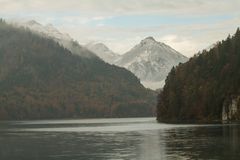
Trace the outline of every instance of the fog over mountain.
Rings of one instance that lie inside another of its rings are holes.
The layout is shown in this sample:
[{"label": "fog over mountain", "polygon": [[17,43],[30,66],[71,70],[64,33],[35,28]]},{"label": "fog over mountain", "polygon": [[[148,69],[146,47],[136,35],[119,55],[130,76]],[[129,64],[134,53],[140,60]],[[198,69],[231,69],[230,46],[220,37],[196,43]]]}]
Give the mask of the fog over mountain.
[{"label": "fog over mountain", "polygon": [[45,37],[50,38],[62,45],[64,47],[68,49],[73,53],[78,55],[90,58],[92,57],[96,57],[96,55],[86,50],[86,48],[82,46],[76,41],[72,38],[66,33],[63,33],[61,32],[51,24],[43,25],[34,20],[24,21],[23,21],[17,20],[19,21],[9,22],[15,26],[27,28],[41,36]]}]

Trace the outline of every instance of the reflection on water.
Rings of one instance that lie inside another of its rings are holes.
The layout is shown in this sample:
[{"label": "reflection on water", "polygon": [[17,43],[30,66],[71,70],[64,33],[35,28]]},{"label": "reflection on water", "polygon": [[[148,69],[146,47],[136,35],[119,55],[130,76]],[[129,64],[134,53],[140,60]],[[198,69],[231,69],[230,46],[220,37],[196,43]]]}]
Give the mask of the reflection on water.
[{"label": "reflection on water", "polygon": [[56,120],[32,121],[0,122],[0,160],[89,160],[163,160],[168,159],[172,160],[179,159],[216,159],[229,160],[234,159],[238,160],[240,156],[240,126],[236,124],[226,125],[179,125],[157,124],[154,118],[127,118],[125,119],[102,119],[80,120]]}]

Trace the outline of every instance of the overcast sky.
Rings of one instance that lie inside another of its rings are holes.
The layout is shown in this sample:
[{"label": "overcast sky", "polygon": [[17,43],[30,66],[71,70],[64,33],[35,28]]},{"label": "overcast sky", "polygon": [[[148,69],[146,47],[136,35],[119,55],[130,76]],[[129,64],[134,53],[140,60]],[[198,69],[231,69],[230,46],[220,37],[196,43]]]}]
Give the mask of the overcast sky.
[{"label": "overcast sky", "polygon": [[0,0],[0,17],[7,19],[18,19],[29,20],[33,19],[43,24],[50,23],[57,27],[60,31],[68,33],[75,39],[79,41],[79,43],[84,44],[92,41],[103,42],[110,48],[117,53],[122,54],[127,51],[145,37],[152,36],[157,40],[166,43],[183,54],[189,57],[200,50],[209,46],[217,41],[225,38],[229,34],[233,34],[240,25],[240,0]]}]

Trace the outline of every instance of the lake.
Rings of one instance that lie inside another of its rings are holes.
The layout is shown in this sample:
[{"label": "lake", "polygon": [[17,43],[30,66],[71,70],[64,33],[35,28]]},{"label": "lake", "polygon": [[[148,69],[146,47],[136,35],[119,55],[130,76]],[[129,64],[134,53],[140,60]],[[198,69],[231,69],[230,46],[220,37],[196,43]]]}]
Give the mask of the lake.
[{"label": "lake", "polygon": [[200,125],[181,125],[157,123],[154,118],[123,118],[119,119],[91,119],[69,120],[48,120],[26,121],[4,121],[0,122],[0,160],[166,160],[187,159],[236,160],[240,160],[240,125],[236,124]]}]

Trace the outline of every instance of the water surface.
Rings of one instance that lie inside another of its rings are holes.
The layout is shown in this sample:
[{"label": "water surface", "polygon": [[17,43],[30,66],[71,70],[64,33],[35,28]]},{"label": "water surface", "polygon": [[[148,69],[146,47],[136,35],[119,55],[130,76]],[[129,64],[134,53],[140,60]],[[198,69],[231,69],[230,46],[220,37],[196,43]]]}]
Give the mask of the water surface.
[{"label": "water surface", "polygon": [[52,120],[30,121],[22,121],[0,122],[0,160],[162,160],[189,159],[236,160],[240,160],[240,125],[236,124],[212,125],[178,125],[160,124],[155,121],[155,118],[124,118],[122,119],[95,119],[73,120]]}]

